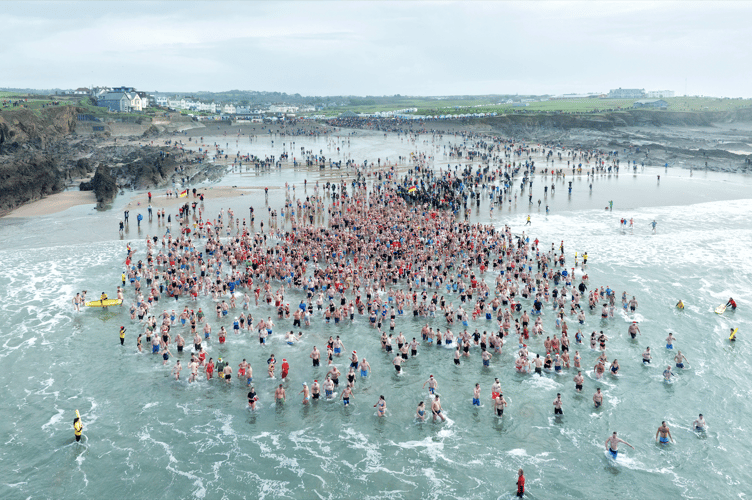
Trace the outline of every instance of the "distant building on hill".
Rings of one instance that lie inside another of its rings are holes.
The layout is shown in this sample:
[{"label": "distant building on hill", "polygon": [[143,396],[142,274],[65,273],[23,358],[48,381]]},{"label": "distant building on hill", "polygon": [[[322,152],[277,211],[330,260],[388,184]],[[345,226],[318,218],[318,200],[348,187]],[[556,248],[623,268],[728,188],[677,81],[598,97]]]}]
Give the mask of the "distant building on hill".
[{"label": "distant building on hill", "polygon": [[130,110],[130,100],[125,92],[108,92],[99,96],[97,100],[97,106],[107,108],[111,111],[118,112],[126,112]]},{"label": "distant building on hill", "polygon": [[674,97],[675,95],[674,91],[666,90],[657,90],[653,91],[650,91],[646,92],[646,97],[649,98],[667,98]]},{"label": "distant building on hill", "polygon": [[107,108],[111,111],[120,112],[125,112],[142,111],[142,100],[138,93],[134,91],[125,92],[114,90],[112,92],[108,92],[98,97],[97,102],[97,106]]},{"label": "distant building on hill", "polygon": [[608,98],[611,99],[638,99],[644,97],[645,93],[644,89],[624,89],[621,88],[617,89],[612,89],[609,91]]},{"label": "distant building on hill", "polygon": [[663,109],[667,108],[668,103],[661,99],[644,99],[642,100],[634,101],[633,108],[659,108]]},{"label": "distant building on hill", "polygon": [[554,100],[566,100],[585,99],[589,99],[596,98],[600,97],[600,94],[564,94],[562,95],[554,96],[549,99]]},{"label": "distant building on hill", "polygon": [[269,106],[268,111],[271,113],[295,113],[299,110],[297,106],[293,106],[282,104],[276,104]]}]

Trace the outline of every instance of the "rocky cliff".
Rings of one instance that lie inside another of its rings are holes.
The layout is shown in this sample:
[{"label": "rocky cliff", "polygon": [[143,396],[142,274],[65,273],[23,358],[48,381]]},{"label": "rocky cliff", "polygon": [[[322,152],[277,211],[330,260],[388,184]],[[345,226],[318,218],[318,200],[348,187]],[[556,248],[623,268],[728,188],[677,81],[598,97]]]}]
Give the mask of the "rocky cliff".
[{"label": "rocky cliff", "polygon": [[63,190],[68,180],[74,176],[83,176],[88,174],[88,165],[75,162],[61,161],[61,157],[70,155],[72,148],[65,139],[76,129],[76,109],[68,106],[46,108],[42,110],[20,109],[0,112],[0,214],[22,205]]},{"label": "rocky cliff", "polygon": [[652,110],[627,110],[595,114],[590,113],[574,114],[511,114],[484,118],[480,121],[511,136],[517,136],[524,134],[579,129],[606,131],[621,127],[659,127],[664,126],[707,127],[717,123],[752,122],[752,107],[725,112],[679,112]]},{"label": "rocky cliff", "polygon": [[[190,154],[175,158],[175,152],[163,147],[143,146],[136,144],[114,145],[104,137],[76,134],[77,114],[86,112],[73,106],[59,106],[39,110],[17,109],[0,111],[0,216],[22,205],[61,191],[74,179],[87,177],[96,171],[92,179],[79,185],[79,189],[95,191],[100,209],[114,200],[120,188],[142,189],[167,185],[177,178],[178,170],[184,175],[194,173],[201,164],[196,162]],[[150,138],[169,126],[164,124],[157,127],[148,126],[147,133]],[[174,127],[185,125],[179,116]]]}]

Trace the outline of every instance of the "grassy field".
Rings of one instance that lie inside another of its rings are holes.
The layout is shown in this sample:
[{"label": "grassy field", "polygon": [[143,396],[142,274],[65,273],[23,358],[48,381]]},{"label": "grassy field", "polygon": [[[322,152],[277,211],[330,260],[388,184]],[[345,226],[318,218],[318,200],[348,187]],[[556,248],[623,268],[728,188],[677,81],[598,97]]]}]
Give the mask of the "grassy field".
[{"label": "grassy field", "polygon": [[[417,108],[417,115],[451,115],[481,113],[497,113],[501,114],[518,113],[530,114],[535,113],[595,113],[631,109],[635,99],[597,99],[551,100],[540,102],[528,102],[526,107],[498,102],[500,96],[469,96],[464,98],[402,97],[392,99],[384,98],[351,98],[351,105],[333,107],[306,114],[336,117],[346,111],[367,114],[410,108]],[[706,97],[682,97],[664,98],[668,105],[668,110],[679,112],[726,111],[746,107],[752,107],[752,99],[730,99]],[[0,99],[12,99],[27,98],[25,105],[34,110],[38,110],[53,100],[59,100],[62,105],[74,104],[86,109],[86,113],[100,118],[106,116],[122,118],[126,116],[144,116],[140,114],[110,114],[106,109],[95,106],[89,99],[76,96],[55,96],[23,95],[11,92],[0,92]],[[206,114],[182,110],[183,114]]]},{"label": "grassy field", "polygon": [[[340,106],[308,114],[324,115],[328,117],[335,117],[346,111],[368,114],[412,107],[418,109],[417,115],[451,115],[481,113],[594,113],[631,109],[636,99],[599,99],[553,100],[538,102],[530,102],[525,106],[515,106],[511,104],[492,102],[490,98],[438,100],[434,98],[401,99],[398,107],[393,104],[379,104]],[[668,104],[668,110],[677,112],[726,111],[746,107],[752,107],[752,99],[728,99],[705,97],[674,97],[664,99]]]},{"label": "grassy field", "polygon": [[[479,113],[585,113],[597,113],[618,110],[631,109],[636,99],[579,99],[575,100],[552,100],[540,102],[529,102],[527,106],[514,106],[510,104],[455,108],[419,107],[417,114],[424,115],[449,115]],[[752,107],[752,100],[746,99],[729,99],[702,97],[675,97],[663,99],[668,103],[667,110],[677,112],[726,111],[741,108]]]}]

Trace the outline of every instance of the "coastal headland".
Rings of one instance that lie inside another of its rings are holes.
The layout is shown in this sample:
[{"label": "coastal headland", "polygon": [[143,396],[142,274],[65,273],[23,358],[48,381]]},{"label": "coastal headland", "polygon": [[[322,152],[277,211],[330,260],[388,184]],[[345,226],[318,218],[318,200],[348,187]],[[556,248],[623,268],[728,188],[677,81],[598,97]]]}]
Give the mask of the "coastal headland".
[{"label": "coastal headland", "polygon": [[187,135],[236,135],[240,126],[247,135],[282,133],[292,129],[321,134],[341,132],[343,128],[453,133],[468,132],[509,137],[524,142],[535,142],[552,146],[610,151],[637,150],[650,165],[732,172],[752,172],[752,109],[746,108],[724,111],[688,112],[629,110],[575,114],[511,114],[492,117],[402,121],[385,118],[343,118],[318,121],[297,119],[293,123],[201,122],[177,113],[147,116],[135,121],[88,121],[85,109],[69,105],[38,109],[3,110],[0,114],[0,215],[24,216],[54,212],[78,204],[95,203],[104,210],[117,194],[129,189],[152,189],[165,187],[184,178],[197,182],[223,175],[225,166],[210,162],[205,150],[201,153],[168,145],[171,139],[181,140]]}]

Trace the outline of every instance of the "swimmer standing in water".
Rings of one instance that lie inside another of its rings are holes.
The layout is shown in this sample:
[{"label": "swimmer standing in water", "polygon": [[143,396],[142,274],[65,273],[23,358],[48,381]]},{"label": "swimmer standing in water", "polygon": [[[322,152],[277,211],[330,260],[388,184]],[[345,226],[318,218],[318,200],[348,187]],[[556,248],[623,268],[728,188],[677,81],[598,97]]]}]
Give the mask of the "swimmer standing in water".
[{"label": "swimmer standing in water", "polygon": [[638,334],[642,335],[636,321],[633,321],[631,325],[629,327],[628,332],[633,340],[634,339],[635,339]]},{"label": "swimmer standing in water", "polygon": [[442,413],[442,409],[438,393],[435,397],[431,407],[432,407],[433,422],[434,420],[435,422],[438,416],[442,421],[442,422],[447,421],[445,417]]},{"label": "swimmer standing in water", "polygon": [[627,442],[617,437],[617,433],[618,432],[614,431],[611,437],[608,438],[605,443],[606,448],[613,459],[616,459],[618,454],[618,444],[621,443],[625,444],[630,447],[634,450],[633,446]]},{"label": "swimmer standing in water", "polygon": [[684,361],[688,361],[686,357],[682,354],[681,350],[678,350],[677,354],[675,357],[676,368],[683,369],[685,368]]},{"label": "swimmer standing in water", "polygon": [[671,435],[670,430],[665,421],[662,421],[661,425],[658,429],[656,433],[655,438],[656,442],[660,442],[660,444],[664,445],[669,443],[669,438],[673,442],[673,438]]},{"label": "swimmer standing in water", "polygon": [[699,416],[692,424],[693,427],[695,431],[701,432],[706,430],[706,425],[707,425],[703,417],[703,414],[699,414]]},{"label": "swimmer standing in water", "polygon": [[377,416],[381,417],[385,417],[386,405],[385,399],[383,395],[381,395],[376,405],[373,406],[377,408]]},{"label": "swimmer standing in water", "polygon": [[601,391],[600,387],[598,387],[596,392],[593,396],[593,399],[595,408],[598,408],[602,406],[603,400],[603,395]]}]

